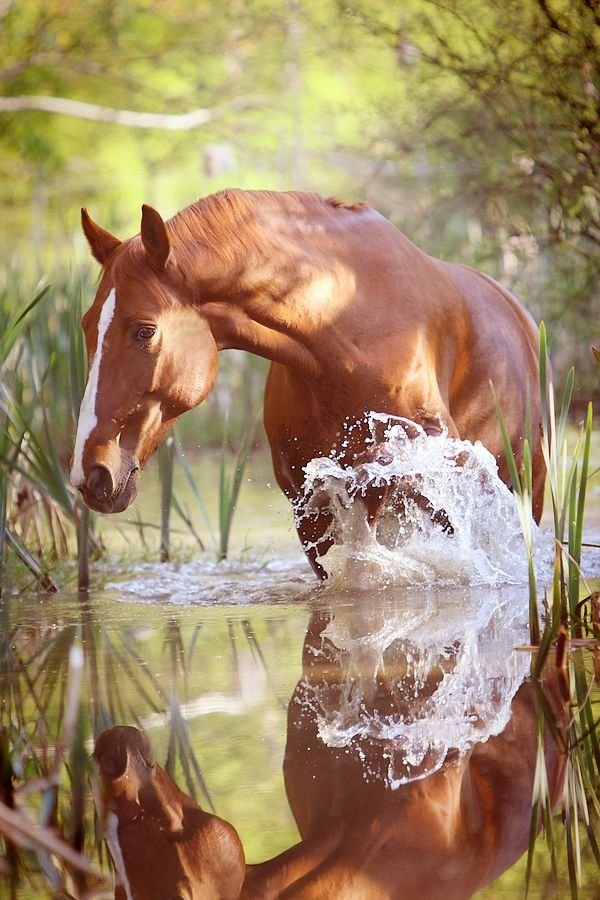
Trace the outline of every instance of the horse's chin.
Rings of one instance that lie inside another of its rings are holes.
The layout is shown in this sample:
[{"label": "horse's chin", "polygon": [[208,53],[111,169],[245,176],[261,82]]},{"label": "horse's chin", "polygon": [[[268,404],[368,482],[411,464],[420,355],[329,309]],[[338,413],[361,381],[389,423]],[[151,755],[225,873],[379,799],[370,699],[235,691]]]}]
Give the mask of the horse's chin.
[{"label": "horse's chin", "polygon": [[84,487],[82,490],[83,499],[88,507],[93,510],[105,514],[110,514],[122,512],[130,506],[137,496],[138,486],[138,471],[132,471],[123,486],[117,491],[110,496],[105,498],[99,498],[94,495]]}]

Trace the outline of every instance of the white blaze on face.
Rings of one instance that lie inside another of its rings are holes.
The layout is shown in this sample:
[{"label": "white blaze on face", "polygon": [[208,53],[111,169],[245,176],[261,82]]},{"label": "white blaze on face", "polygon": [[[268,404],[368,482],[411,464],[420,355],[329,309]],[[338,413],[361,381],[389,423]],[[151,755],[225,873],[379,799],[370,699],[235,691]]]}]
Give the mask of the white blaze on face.
[{"label": "white blaze on face", "polygon": [[127,900],[134,900],[127,874],[118,836],[119,825],[117,816],[113,812],[109,812],[106,817],[104,828],[104,835],[117,873],[121,884],[125,892]]},{"label": "white blaze on face", "polygon": [[83,454],[87,440],[97,423],[96,410],[96,400],[101,360],[105,335],[114,315],[116,298],[114,287],[105,300],[99,316],[97,343],[85,390],[80,409],[71,474],[71,481],[74,487],[81,487],[85,481],[83,469]]},{"label": "white blaze on face", "polygon": [[120,882],[125,892],[127,900],[133,900],[133,896],[127,875],[123,855],[118,837],[119,824],[117,815],[107,808],[107,803],[101,777],[96,774],[92,779],[92,790],[98,815],[103,825],[104,836]]}]

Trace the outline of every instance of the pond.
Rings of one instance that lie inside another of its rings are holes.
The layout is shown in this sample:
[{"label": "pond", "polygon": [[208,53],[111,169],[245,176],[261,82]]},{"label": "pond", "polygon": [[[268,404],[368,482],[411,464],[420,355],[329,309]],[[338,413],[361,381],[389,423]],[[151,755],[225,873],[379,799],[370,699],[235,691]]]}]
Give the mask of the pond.
[{"label": "pond", "polygon": [[[521,575],[503,579],[481,567],[476,578],[440,579],[438,570],[412,585],[404,575],[382,584],[379,571],[356,586],[354,570],[338,566],[329,586],[320,586],[299,550],[286,502],[269,482],[268,463],[255,459],[242,492],[231,558],[218,564],[212,551],[190,553],[193,540],[176,538],[175,562],[98,563],[89,595],[64,590],[56,596],[24,595],[3,600],[1,700],[3,725],[11,747],[20,805],[37,820],[54,826],[108,875],[108,886],[72,869],[67,884],[71,896],[112,897],[110,865],[100,846],[96,808],[104,809],[104,827],[120,818],[120,849],[131,896],[149,898],[227,896],[221,873],[236,855],[235,833],[218,845],[199,841],[205,860],[194,857],[192,835],[187,851],[172,856],[174,838],[165,844],[165,831],[187,829],[166,775],[145,812],[142,784],[150,771],[136,747],[137,732],[109,732],[94,774],[90,760],[96,737],[116,725],[135,726],[147,735],[155,761],[206,811],[233,825],[249,864],[260,863],[296,847],[267,869],[253,869],[250,896],[451,898],[522,896],[530,823],[540,704],[551,710],[557,729],[546,729],[544,742],[551,798],[561,796],[563,768],[559,737],[568,720],[563,670],[551,654],[541,687],[530,678],[527,583]],[[64,896],[61,869],[54,856],[29,850],[22,856],[27,870],[14,897]],[[569,896],[566,851],[558,847],[559,887],[552,888],[550,857],[541,838],[534,859],[530,897]],[[597,869],[585,850],[580,897],[597,897]],[[600,504],[597,481],[593,483],[586,538],[597,542]],[[124,551],[113,521],[103,520],[102,532],[111,552]],[[208,509],[214,508],[214,469],[199,472]],[[140,519],[147,522],[153,502],[150,474],[140,502]],[[600,577],[598,552],[590,549],[585,564],[589,578]],[[135,559],[140,528],[121,527]],[[192,893],[189,880],[189,858],[205,882]],[[139,806],[133,818],[118,805],[122,794]],[[7,872],[0,874],[0,896],[11,896]],[[442,551],[426,540],[419,561]],[[295,883],[284,895],[286,879]]]}]

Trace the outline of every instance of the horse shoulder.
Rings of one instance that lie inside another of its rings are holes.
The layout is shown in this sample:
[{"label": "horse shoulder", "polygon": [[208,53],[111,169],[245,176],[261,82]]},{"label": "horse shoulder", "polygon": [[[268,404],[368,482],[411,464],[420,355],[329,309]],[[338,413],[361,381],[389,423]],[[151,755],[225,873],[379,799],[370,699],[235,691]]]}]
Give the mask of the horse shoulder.
[{"label": "horse shoulder", "polygon": [[514,448],[522,438],[527,404],[531,405],[532,423],[539,419],[538,365],[537,358],[538,330],[531,316],[517,298],[492,278],[469,267],[444,262],[440,264],[456,285],[464,300],[468,336],[456,361],[449,393],[449,403],[461,435],[473,440],[479,439],[495,454],[501,451],[496,412],[490,382],[505,418]]},{"label": "horse shoulder", "polygon": [[440,264],[459,290],[464,299],[476,341],[488,341],[494,346],[505,345],[519,350],[523,355],[524,361],[530,362],[537,359],[538,329],[532,317],[520,301],[505,287],[488,275],[465,265],[444,262]]}]

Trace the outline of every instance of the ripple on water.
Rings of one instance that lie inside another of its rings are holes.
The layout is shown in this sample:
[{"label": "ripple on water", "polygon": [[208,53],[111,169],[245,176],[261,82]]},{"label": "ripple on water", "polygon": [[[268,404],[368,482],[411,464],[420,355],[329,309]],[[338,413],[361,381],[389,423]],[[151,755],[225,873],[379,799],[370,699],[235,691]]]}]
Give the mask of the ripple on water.
[{"label": "ripple on water", "polygon": [[260,562],[224,561],[217,563],[211,558],[200,556],[192,561],[183,563],[142,563],[134,565],[122,576],[108,580],[104,587],[126,602],[154,603],[159,602],[180,605],[206,605],[268,603],[290,602],[309,595],[315,589],[315,578],[305,558],[300,554],[290,558],[278,558]]},{"label": "ripple on water", "polygon": [[[373,455],[352,468],[331,457],[314,458],[307,464],[301,516],[315,514],[325,507],[333,514],[329,534],[334,543],[320,561],[327,574],[328,590],[370,590],[388,586],[474,585],[496,587],[508,584],[523,585],[528,582],[528,560],[515,497],[499,477],[495,459],[481,443],[452,439],[445,432],[434,436],[408,421],[373,412],[369,414]],[[182,604],[284,602],[309,596],[317,581],[299,551],[298,556],[270,557],[266,562],[216,562],[205,555],[185,564],[135,564],[124,577],[111,579],[107,587],[130,600]],[[538,584],[550,581],[554,550],[553,533],[530,522]],[[389,494],[375,525],[368,524],[364,496],[366,485],[384,489]],[[587,577],[600,576],[600,553],[590,550],[584,556]]]}]

